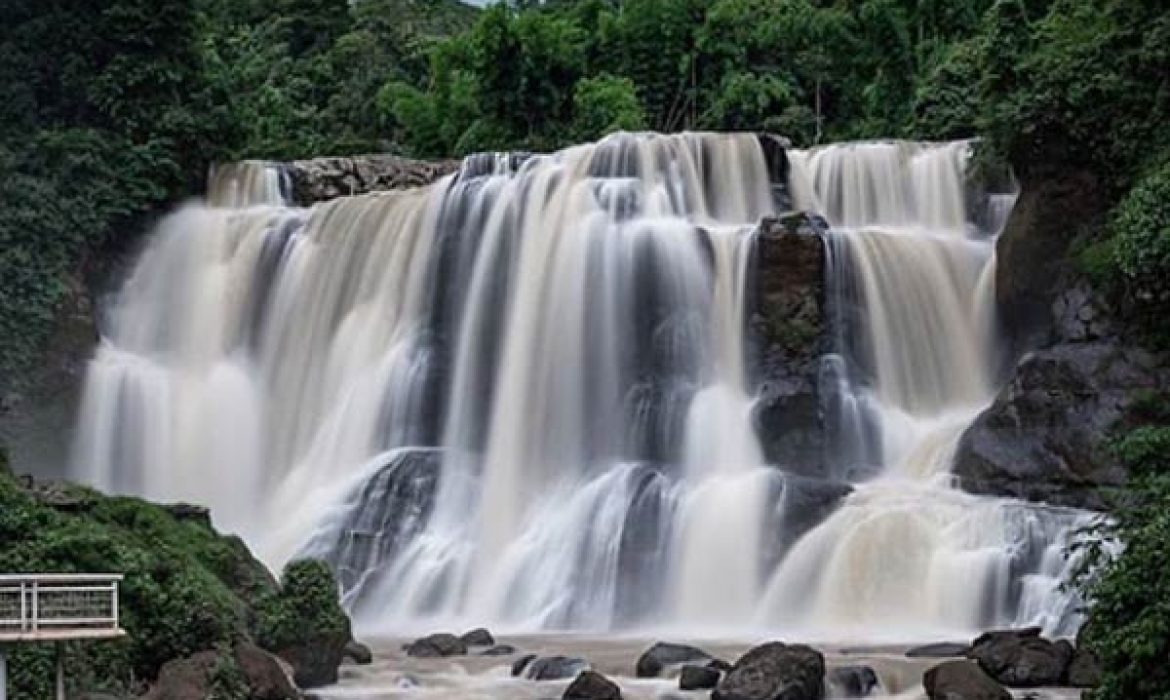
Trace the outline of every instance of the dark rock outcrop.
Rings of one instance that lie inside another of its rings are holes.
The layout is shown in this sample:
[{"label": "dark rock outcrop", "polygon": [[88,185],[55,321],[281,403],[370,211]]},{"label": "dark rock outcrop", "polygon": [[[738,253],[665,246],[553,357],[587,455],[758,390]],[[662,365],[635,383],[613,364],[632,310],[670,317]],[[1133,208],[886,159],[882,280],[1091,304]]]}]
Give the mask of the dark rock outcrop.
[{"label": "dark rock outcrop", "polygon": [[562,696],[562,700],[621,700],[622,697],[620,687],[601,674],[590,670],[586,670],[580,673],[567,688]]},{"label": "dark rock outcrop", "polygon": [[687,664],[682,666],[679,677],[679,690],[685,690],[711,689],[716,687],[721,677],[720,670],[709,665],[701,666]]},{"label": "dark rock outcrop", "polygon": [[965,657],[970,648],[969,644],[956,643],[950,642],[939,642],[914,647],[906,651],[906,656],[913,658],[935,658],[958,657]]},{"label": "dark rock outcrop", "polygon": [[956,453],[954,471],[962,488],[973,493],[1004,495],[1057,504],[1099,509],[1105,506],[1101,488],[1123,484],[1127,474],[1104,446],[1112,429],[1123,424],[1134,401],[1142,392],[1163,391],[1167,380],[1157,358],[1136,348],[1101,341],[1086,343],[1063,344],[1026,354],[1018,363],[1014,375],[992,403],[964,433]]},{"label": "dark rock outcrop", "polygon": [[406,646],[405,650],[408,656],[428,658],[466,655],[468,651],[467,645],[461,638],[449,633],[436,633],[417,639]]},{"label": "dark rock outcrop", "polygon": [[589,668],[588,662],[582,658],[556,655],[545,657],[536,657],[522,669],[523,677],[536,681],[554,680],[570,678]]},{"label": "dark rock outcrop", "polygon": [[1004,231],[997,241],[996,291],[999,313],[1017,348],[1032,348],[1044,343],[1051,329],[1050,308],[1071,273],[1074,261],[1068,253],[1080,227],[1091,227],[1099,221],[1106,206],[1101,185],[1090,172],[1075,171],[1022,174],[1022,188]]},{"label": "dark rock outcrop", "polygon": [[355,640],[351,640],[344,648],[343,653],[344,658],[351,660],[354,664],[363,665],[372,663],[372,653],[369,647]]},{"label": "dark rock outcrop", "polygon": [[825,666],[823,655],[806,645],[789,645],[779,642],[770,642],[753,648],[738,660],[712,693],[711,700],[822,700],[824,693]]},{"label": "dark rock outcrop", "polygon": [[641,654],[636,663],[635,670],[636,677],[642,678],[659,676],[670,667],[688,663],[700,665],[705,665],[715,658],[701,649],[690,645],[662,642],[658,642]]},{"label": "dark rock outcrop", "polygon": [[461,641],[469,647],[475,646],[490,647],[495,645],[495,639],[487,629],[483,628],[477,628],[467,632],[460,636]]},{"label": "dark rock outcrop", "polygon": [[294,203],[304,206],[338,197],[385,190],[401,189],[426,185],[458,169],[461,162],[453,160],[431,162],[409,159],[391,155],[376,154],[350,157],[326,157],[294,161],[282,164],[291,188],[290,196]]},{"label": "dark rock outcrop", "polygon": [[1069,686],[1081,688],[1090,688],[1100,685],[1103,668],[1099,659],[1093,652],[1083,647],[1078,647],[1074,653],[1066,670],[1066,681]]},{"label": "dark rock outcrop", "polygon": [[998,630],[983,634],[974,641],[967,656],[978,663],[982,670],[997,681],[1011,687],[1032,687],[1058,685],[1062,683],[1067,668],[1074,652],[1071,644],[1067,640],[1052,641],[1039,636],[1040,631],[1037,627],[1019,630]]},{"label": "dark rock outcrop", "polygon": [[793,471],[812,476],[822,475],[825,440],[817,391],[818,358],[825,350],[825,249],[821,234],[828,228],[819,217],[798,212],[762,221],[757,235],[753,274],[755,282],[749,313],[749,327],[757,349],[760,375],[763,379],[755,419],[767,460]]},{"label": "dark rock outcrop", "polygon": [[923,677],[923,685],[929,700],[1011,700],[1012,695],[992,678],[987,675],[978,665],[970,661],[955,660],[945,662],[928,670]]},{"label": "dark rock outcrop", "polygon": [[836,691],[831,695],[835,697],[856,698],[867,697],[875,690],[879,688],[879,678],[872,667],[861,665],[830,668],[826,676],[826,686]]},{"label": "dark rock outcrop", "polygon": [[156,681],[149,691],[143,696],[144,700],[203,700],[214,695],[217,684],[229,682],[241,685],[230,690],[244,694],[250,700],[295,700],[301,697],[279,659],[250,643],[239,643],[228,654],[210,650],[197,653],[187,657],[170,661],[163,665]]}]

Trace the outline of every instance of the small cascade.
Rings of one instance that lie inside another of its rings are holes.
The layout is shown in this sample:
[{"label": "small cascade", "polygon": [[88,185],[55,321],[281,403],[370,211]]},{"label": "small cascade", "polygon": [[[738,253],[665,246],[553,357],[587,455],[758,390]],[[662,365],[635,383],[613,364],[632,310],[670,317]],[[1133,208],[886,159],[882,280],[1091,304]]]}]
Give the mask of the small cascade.
[{"label": "small cascade", "polygon": [[[1074,601],[1056,589],[1064,564],[1058,554],[1080,514],[959,493],[946,475],[957,439],[995,394],[994,239],[1011,206],[1011,193],[972,197],[966,190],[967,144],[864,143],[786,152],[775,139],[747,134],[619,134],[552,154],[469,156],[458,171],[422,188],[338,198],[306,209],[288,204],[289,183],[279,166],[252,161],[212,170],[206,202],[185,205],[164,220],[116,299],[86,380],[73,473],[103,489],[209,504],[217,525],[241,533],[273,568],[296,556],[319,556],[333,565],[360,630],[372,632],[486,624],[519,630],[679,627],[694,633],[740,634],[764,627],[825,637],[963,633],[998,624],[1037,623],[1059,633],[1072,629]],[[745,337],[757,222],[788,203],[824,215],[832,353],[822,357],[819,384],[826,411],[830,481],[796,476],[766,462],[752,421],[757,383]]]}]

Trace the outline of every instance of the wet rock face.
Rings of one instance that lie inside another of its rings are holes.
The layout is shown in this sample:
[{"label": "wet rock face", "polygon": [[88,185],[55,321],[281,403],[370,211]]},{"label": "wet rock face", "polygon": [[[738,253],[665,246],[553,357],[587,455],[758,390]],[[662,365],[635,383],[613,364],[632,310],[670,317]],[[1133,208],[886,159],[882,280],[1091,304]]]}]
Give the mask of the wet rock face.
[{"label": "wet rock face", "polygon": [[284,165],[291,189],[290,196],[295,204],[306,206],[338,197],[394,189],[401,189],[429,184],[459,168],[459,161],[452,160],[431,162],[409,159],[391,155],[366,155],[350,157],[332,157],[293,161]]},{"label": "wet rock face", "polygon": [[1129,410],[1141,393],[1166,390],[1167,372],[1159,367],[1159,359],[1141,350],[1106,341],[1086,343],[1068,343],[1029,353],[1020,360],[1012,377],[989,408],[965,431],[956,453],[954,471],[962,488],[974,493],[1012,496],[1051,503],[1099,509],[1105,506],[1101,488],[1123,483],[1127,475],[1109,454],[1105,444],[1112,429],[1123,424]]},{"label": "wet rock face", "polygon": [[589,670],[580,673],[568,687],[562,696],[563,700],[621,700],[622,696],[619,687],[603,675]]},{"label": "wet rock face", "polygon": [[1052,641],[1039,636],[1038,627],[1022,630],[991,631],[976,639],[967,655],[978,663],[984,672],[999,682],[1010,687],[1032,687],[1061,685],[1070,661],[1074,654],[1073,646],[1066,640]]},{"label": "wet rock face", "polygon": [[767,460],[801,474],[816,475],[823,473],[824,435],[816,386],[818,359],[825,350],[825,249],[821,235],[827,227],[819,217],[802,213],[794,213],[762,221],[757,238],[753,275],[753,296],[749,309],[749,331],[756,346],[757,374],[761,382],[759,402],[755,419]]},{"label": "wet rock face", "polygon": [[974,662],[957,660],[946,662],[927,671],[923,678],[923,685],[929,700],[1011,700],[1012,696],[1006,689],[989,676]]},{"label": "wet rock face", "polygon": [[824,695],[825,665],[823,655],[806,645],[788,645],[781,642],[770,642],[751,649],[737,661],[711,694],[711,700],[821,700]]}]

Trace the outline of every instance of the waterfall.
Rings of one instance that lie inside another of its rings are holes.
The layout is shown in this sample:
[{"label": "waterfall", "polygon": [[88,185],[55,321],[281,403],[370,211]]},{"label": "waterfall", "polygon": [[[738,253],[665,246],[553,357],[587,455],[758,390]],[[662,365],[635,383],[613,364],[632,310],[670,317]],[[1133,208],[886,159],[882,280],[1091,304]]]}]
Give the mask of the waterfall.
[{"label": "waterfall", "polygon": [[[187,204],[163,220],[115,301],[87,377],[73,467],[75,476],[104,489],[209,504],[218,525],[239,532],[274,567],[295,556],[320,556],[333,565],[359,627],[372,632],[474,621],[521,629],[675,625],[694,630],[794,629],[856,635],[968,631],[997,624],[1036,623],[1067,633],[1074,601],[1057,590],[1063,545],[1079,514],[955,491],[946,476],[958,436],[995,394],[994,238],[1011,205],[1010,194],[971,194],[964,178],[969,144],[866,143],[787,152],[787,168],[749,134],[616,134],[601,141],[546,155],[478,155],[427,188],[345,197],[304,209],[287,204],[288,184],[279,166],[252,161],[213,170],[206,201]],[[797,477],[765,462],[753,421],[755,387],[746,339],[752,252],[758,223],[786,199],[827,218],[828,296],[854,311],[840,315],[821,374],[830,405],[832,473],[851,477],[852,485]]]}]

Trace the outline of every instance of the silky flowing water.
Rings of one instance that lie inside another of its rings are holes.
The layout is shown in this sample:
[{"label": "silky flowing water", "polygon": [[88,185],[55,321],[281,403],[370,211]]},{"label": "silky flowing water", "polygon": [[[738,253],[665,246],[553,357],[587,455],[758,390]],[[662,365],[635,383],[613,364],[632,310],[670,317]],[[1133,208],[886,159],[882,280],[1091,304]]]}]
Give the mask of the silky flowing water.
[{"label": "silky flowing water", "polygon": [[[207,200],[187,204],[163,220],[111,307],[86,383],[73,474],[106,490],[207,504],[218,526],[241,533],[272,568],[296,556],[322,556],[336,569],[359,634],[372,638],[485,624],[503,632],[572,631],[603,635],[590,659],[609,648],[608,636],[648,631],[711,639],[779,638],[848,643],[963,638],[988,627],[1037,624],[1053,635],[1076,630],[1075,600],[1058,586],[1068,568],[1062,552],[1082,513],[962,493],[948,476],[958,438],[996,393],[1000,350],[994,314],[994,242],[1014,200],[1011,192],[980,192],[966,177],[970,143],[872,142],[787,151],[787,175],[778,181],[768,138],[745,134],[619,134],[552,154],[470,156],[459,171],[425,188],[339,198],[307,209],[288,205],[280,167],[248,162],[213,171]],[[835,321],[832,351],[821,360],[827,422],[834,427],[824,483],[851,482],[853,492],[809,531],[786,532],[807,481],[764,459],[753,412],[759,383],[748,340],[749,293],[758,221],[790,205],[826,217],[827,296],[860,310]],[[363,687],[377,667],[348,675],[344,686]],[[453,672],[495,683],[489,667]]]}]

